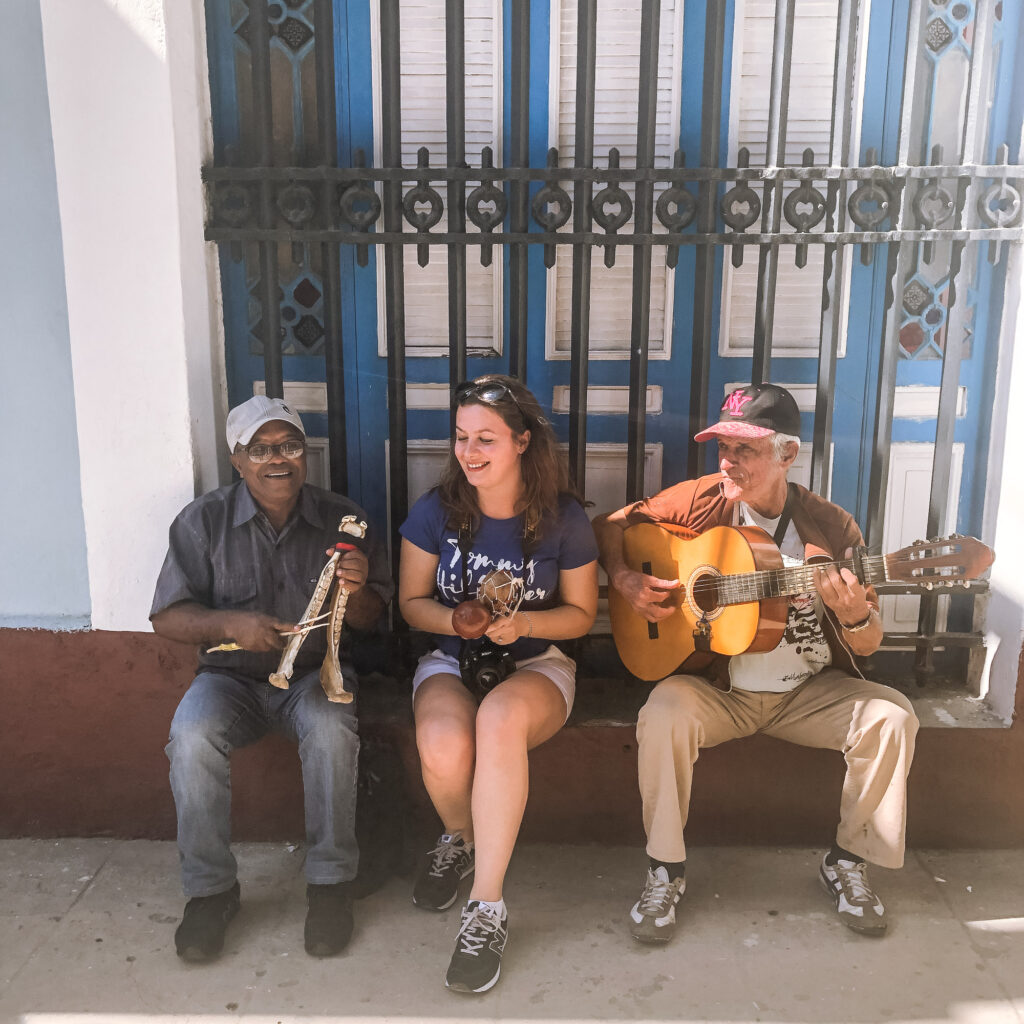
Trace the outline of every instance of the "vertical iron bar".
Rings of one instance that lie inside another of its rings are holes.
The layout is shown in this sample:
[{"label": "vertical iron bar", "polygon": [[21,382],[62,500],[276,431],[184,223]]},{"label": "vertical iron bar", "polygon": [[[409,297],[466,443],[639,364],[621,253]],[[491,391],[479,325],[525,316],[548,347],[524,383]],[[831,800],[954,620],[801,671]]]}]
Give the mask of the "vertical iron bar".
[{"label": "vertical iron bar", "polygon": [[[888,243],[886,311],[879,363],[873,448],[869,485],[867,544],[875,554],[882,553],[884,521],[888,482],[893,407],[906,267],[914,243]],[[906,166],[910,155],[913,102],[918,61],[922,0],[911,0],[909,13],[898,143],[899,165]],[[903,228],[905,206],[902,193],[903,183],[894,179],[894,204],[897,209],[892,212],[892,227],[898,231]]]},{"label": "vertical iron bar", "polygon": [[[324,282],[324,344],[328,426],[330,487],[340,493],[348,492],[346,416],[339,247],[332,243],[323,243],[321,247]],[[334,62],[333,11],[331,0],[315,0],[314,8],[315,40],[315,61],[318,129],[321,163],[327,167],[337,166],[337,131]],[[326,179],[321,188],[325,227],[329,230],[334,227],[336,206],[334,185]]]},{"label": "vertical iron bar", "polygon": [[[248,22],[250,27],[249,39],[252,62],[253,113],[256,138],[256,164],[267,169],[273,165],[273,126],[269,26],[266,0],[252,0]],[[277,254],[277,242],[259,241],[261,318],[266,394],[271,397],[284,397]],[[259,187],[259,223],[261,228],[275,228],[273,184],[268,176],[262,174]]]},{"label": "vertical iron bar", "polygon": [[[446,0],[446,128],[447,166],[463,168],[466,164],[465,122],[465,0]],[[467,255],[466,245],[452,244],[448,246],[448,306],[450,355],[449,362],[450,387],[453,394],[456,385],[467,378]],[[466,228],[465,183],[451,180],[448,185],[448,231],[463,233]],[[451,417],[454,430],[454,410]]]},{"label": "vertical iron bar", "polygon": [[[587,402],[589,374],[589,346],[592,250],[588,244],[573,244],[572,249],[572,269],[569,440],[569,463],[571,479],[580,493],[585,493],[586,471]],[[597,0],[578,0],[577,28],[574,167],[590,169],[594,168],[594,144]],[[589,232],[592,226],[591,201],[593,194],[593,180],[576,179],[574,186],[574,231]]]},{"label": "vertical iron bar", "polygon": [[[400,547],[399,527],[408,510],[407,427],[405,356],[404,256],[402,243],[387,243],[385,247],[385,288],[389,429],[390,530],[393,574],[397,576],[398,554]],[[381,93],[382,163],[385,168],[399,168],[402,160],[401,140],[400,9],[399,0],[380,0],[381,37]],[[383,185],[383,218],[386,232],[402,231],[402,181],[388,180]]]},{"label": "vertical iron bar", "polygon": [[[828,493],[831,474],[831,455],[833,398],[839,342],[844,326],[842,319],[842,301],[845,278],[846,246],[825,245],[824,279],[811,466],[811,489],[824,496]],[[830,137],[830,164],[846,168],[850,160],[855,123],[854,110],[860,12],[857,0],[841,0],[838,15],[833,97],[833,115]],[[845,230],[847,217],[845,192],[841,185],[830,183],[830,201],[825,230]]]},{"label": "vertical iron bar", "polygon": [[[528,0],[511,0],[511,166],[525,168],[529,166],[530,4]],[[509,374],[525,382],[526,377],[527,349],[528,243],[517,242],[510,245],[510,313]],[[525,234],[529,228],[529,183],[518,179],[511,184],[510,225],[512,233]]]},{"label": "vertical iron bar", "polygon": [[[691,366],[687,468],[687,476],[694,479],[703,472],[702,450],[691,440],[708,422],[710,371],[713,341],[712,334],[712,318],[715,300],[714,288],[715,246],[706,242],[696,248]],[[718,0],[706,0],[705,19],[700,167],[717,167],[719,162],[725,27],[725,5]],[[714,232],[716,223],[717,187],[713,181],[702,181],[699,186],[699,198],[697,231],[704,236]]]},{"label": "vertical iron bar", "polygon": [[[785,157],[795,5],[795,0],[776,0],[766,162],[768,166],[781,167],[785,165]],[[776,243],[759,246],[758,277],[753,346],[752,383],[760,383],[770,379],[770,367],[775,297],[777,284],[779,249]],[[762,214],[762,231],[780,232],[782,219],[783,181],[778,177],[772,185],[766,185]]]},{"label": "vertical iron bar", "polygon": [[[634,246],[633,257],[627,475],[627,501],[634,501],[643,495],[643,486],[650,307],[652,245]],[[636,165],[638,169],[654,167],[655,151],[658,67],[661,0],[643,0],[641,10],[641,49],[640,54]],[[647,179],[636,183],[634,211],[634,228],[637,233],[651,233],[653,221],[653,181]]]},{"label": "vertical iron bar", "polygon": [[[926,536],[935,538],[943,529],[943,518],[950,492],[952,458],[967,307],[967,281],[957,284],[963,270],[966,242],[954,241],[951,248],[946,307],[946,331],[933,457]],[[963,164],[972,164],[976,159],[979,114],[984,102],[983,91],[987,76],[987,58],[991,5],[990,0],[979,0],[976,11],[967,100],[959,161]],[[924,639],[935,634],[938,609],[938,594],[925,591],[920,602],[918,632]],[[916,649],[915,668],[918,685],[924,685],[934,673],[934,646],[922,640]],[[958,180],[956,203],[955,228],[959,230],[964,226],[973,191],[970,177]]]},{"label": "vertical iron bar", "polygon": [[887,492],[895,382],[898,358],[900,321],[902,317],[902,296],[909,253],[904,252],[905,245],[912,247],[913,243],[889,242],[887,246],[886,296],[882,343],[880,348],[879,359],[874,436],[869,485],[868,521],[866,531],[866,543],[873,554],[882,554],[885,507]]}]

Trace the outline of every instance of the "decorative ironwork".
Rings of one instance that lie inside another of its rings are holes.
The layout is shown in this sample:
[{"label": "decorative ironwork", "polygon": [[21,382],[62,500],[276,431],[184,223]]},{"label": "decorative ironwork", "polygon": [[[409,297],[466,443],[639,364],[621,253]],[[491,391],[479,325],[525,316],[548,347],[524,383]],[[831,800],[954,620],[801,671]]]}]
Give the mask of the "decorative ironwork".
[{"label": "decorative ironwork", "polygon": [[[384,242],[421,245],[459,244],[486,247],[496,243],[619,245],[670,246],[702,244],[875,244],[904,241],[1021,241],[1024,237],[1021,214],[1024,165],[945,165],[848,167],[820,166],[764,168],[654,168],[646,171],[618,167],[618,152],[611,150],[608,169],[559,168],[555,179],[550,168],[493,168],[485,159],[480,167],[393,169],[365,167],[210,168],[205,172],[211,199],[207,238],[216,241],[310,241],[364,244]],[[531,203],[532,216],[543,231],[499,232],[510,207],[501,184],[523,180],[543,183]],[[478,231],[431,231],[443,217],[444,201],[438,185],[479,181],[466,198],[467,218]],[[795,185],[783,202],[786,224],[780,231],[749,231],[761,215],[762,200],[751,184],[779,181]],[[666,232],[623,232],[635,209],[624,183],[641,181],[655,183],[654,209]],[[412,231],[379,231],[382,207],[370,181],[414,182],[402,194],[401,207]],[[589,212],[601,231],[561,231],[571,215],[572,201],[559,181],[582,180],[603,186],[590,199]],[[703,199],[688,188],[705,182],[730,185],[716,205],[725,230],[697,233],[686,230],[701,216]],[[835,187],[845,199],[855,230],[821,230],[828,200],[815,183],[821,181]],[[328,225],[310,183],[327,178],[342,188],[337,205],[343,219],[353,230]],[[284,184],[277,193],[276,209],[283,224],[261,226],[251,190],[259,181]],[[958,212],[955,197],[938,181],[968,177],[982,184],[974,207],[961,210],[963,225],[949,226]],[[900,225],[895,225],[896,198],[908,183],[922,181]]]}]

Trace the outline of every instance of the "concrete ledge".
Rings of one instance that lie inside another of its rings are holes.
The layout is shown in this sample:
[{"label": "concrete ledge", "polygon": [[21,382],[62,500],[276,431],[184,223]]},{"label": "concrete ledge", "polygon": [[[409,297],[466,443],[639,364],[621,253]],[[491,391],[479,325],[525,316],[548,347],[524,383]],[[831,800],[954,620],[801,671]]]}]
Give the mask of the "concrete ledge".
[{"label": "concrete ledge", "polygon": [[[13,779],[0,793],[0,836],[103,836],[162,839],[173,837],[175,824],[163,750],[170,718],[194,671],[193,649],[144,633],[0,630],[0,660],[5,706],[0,738]],[[531,795],[522,833],[527,840],[640,844],[642,838],[632,718],[650,686],[633,682],[583,677],[578,710],[564,731],[532,754]],[[832,752],[796,747],[762,736],[704,751],[698,765],[689,836],[695,843],[785,844],[826,842],[835,823],[843,771],[841,759]],[[923,728],[912,776],[909,837],[911,844],[941,847],[1003,847],[1024,845],[1024,794],[1014,781],[1024,775],[1024,730],[1018,720],[1011,728]],[[273,737],[236,754],[233,771],[234,827],[238,839],[293,839],[303,836],[298,759],[290,743]],[[407,687],[380,673],[364,674],[362,720],[366,734],[390,738],[404,759],[413,827],[432,832],[437,824],[419,779]]]}]

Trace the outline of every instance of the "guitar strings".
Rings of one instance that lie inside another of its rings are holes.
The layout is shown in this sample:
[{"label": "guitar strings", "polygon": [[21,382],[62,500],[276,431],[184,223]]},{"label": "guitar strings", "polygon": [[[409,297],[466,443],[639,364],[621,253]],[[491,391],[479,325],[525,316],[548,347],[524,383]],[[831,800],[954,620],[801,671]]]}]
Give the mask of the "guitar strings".
[{"label": "guitar strings", "polygon": [[[814,591],[814,571],[827,565],[854,570],[855,564],[853,560],[842,560],[833,562],[768,570],[762,570],[741,574],[704,577],[696,582],[690,590],[695,599],[702,596],[713,598],[717,605],[737,603],[746,603],[768,597],[778,597]],[[880,573],[883,580],[887,578],[886,565],[888,556],[867,556],[862,560],[869,581],[873,582],[876,574]]]},{"label": "guitar strings", "polygon": [[[712,601],[708,608],[731,604],[748,603],[766,598],[787,596],[814,591],[814,570],[830,565],[856,572],[857,564],[852,558],[834,561],[721,576],[706,576],[697,581],[690,590],[691,596],[708,598]],[[885,582],[891,579],[890,569],[896,570],[905,565],[912,565],[910,576],[925,578],[925,569],[951,569],[961,576],[968,570],[956,553],[943,557],[900,554],[865,556],[859,561],[867,583]],[[929,574],[937,581],[950,578],[940,572]],[[698,600],[698,605],[704,608],[706,603]]]}]

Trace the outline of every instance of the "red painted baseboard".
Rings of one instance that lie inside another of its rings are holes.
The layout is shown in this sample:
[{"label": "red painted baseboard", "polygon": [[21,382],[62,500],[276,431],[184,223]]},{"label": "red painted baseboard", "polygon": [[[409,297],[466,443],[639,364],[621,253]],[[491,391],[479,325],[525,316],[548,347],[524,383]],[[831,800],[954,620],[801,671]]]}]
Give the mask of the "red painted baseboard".
[{"label": "red painted baseboard", "polygon": [[[168,839],[174,836],[175,821],[163,748],[175,706],[189,684],[196,663],[193,650],[146,633],[46,631],[0,629],[0,677],[5,705],[0,727],[7,777],[0,793],[0,836],[106,836]],[[834,833],[843,761],[834,753],[796,747],[757,736],[703,752],[697,768],[688,838],[691,843],[826,844]],[[1008,729],[923,729],[912,774],[908,838],[913,846],[1005,847],[1024,845],[1024,728],[1019,720]],[[522,838],[537,841],[642,844],[634,734],[629,726],[570,726],[531,755],[531,791]],[[301,789],[297,756],[288,742],[272,736],[236,754],[232,770],[234,834],[239,839],[294,839],[303,836]],[[397,743],[406,766],[414,825],[429,834],[436,825],[420,779],[405,690],[391,709],[375,704],[364,725],[369,732],[385,733]]]}]

